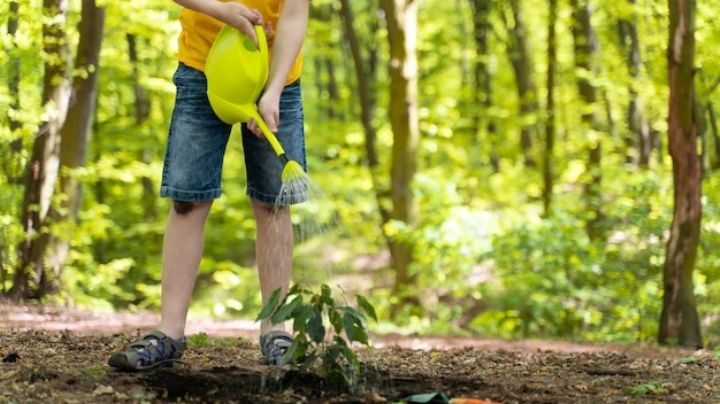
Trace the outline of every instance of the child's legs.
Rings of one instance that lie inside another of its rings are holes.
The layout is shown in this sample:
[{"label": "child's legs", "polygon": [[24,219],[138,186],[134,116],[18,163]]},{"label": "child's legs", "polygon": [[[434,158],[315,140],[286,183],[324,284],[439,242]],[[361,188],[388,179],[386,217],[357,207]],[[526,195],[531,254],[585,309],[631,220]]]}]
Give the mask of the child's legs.
[{"label": "child's legs", "polygon": [[195,202],[191,211],[184,214],[179,214],[175,207],[171,208],[168,218],[163,244],[162,263],[162,287],[161,320],[159,330],[172,338],[177,339],[183,337],[188,309],[203,250],[204,224],[213,202]]},{"label": "child's legs", "polygon": [[[255,249],[263,304],[267,303],[273,291],[279,287],[282,291],[283,295],[287,292],[292,272],[293,234],[289,207],[282,207],[278,208],[251,198],[253,210],[256,220],[256,244]],[[271,330],[284,330],[284,324],[272,325],[270,321],[264,319],[261,324],[261,335]]]},{"label": "child's legs", "polygon": [[173,203],[168,219],[163,245],[162,278],[162,316],[160,331],[173,338],[183,337],[188,308],[203,250],[204,225],[214,199],[220,196],[222,164],[231,127],[219,120],[212,110],[206,95],[207,84],[204,73],[181,64],[172,79],[178,88],[168,140],[162,178],[161,195],[172,199]]},{"label": "child's legs", "polygon": [[[280,192],[283,164],[270,146],[267,140],[254,135],[243,125],[242,133],[247,175],[247,193],[250,197],[257,224],[256,243],[256,254],[263,304],[267,303],[272,292],[280,287],[283,293],[287,291],[292,272],[293,232],[289,206],[274,206]],[[285,87],[280,100],[280,118],[277,136],[289,159],[297,161],[305,168],[306,164],[302,101],[300,83],[296,82]],[[264,334],[273,329],[284,329],[282,323],[272,327],[269,321],[262,321],[260,333]],[[292,203],[301,203],[307,199],[307,194],[299,194],[289,196]]]}]

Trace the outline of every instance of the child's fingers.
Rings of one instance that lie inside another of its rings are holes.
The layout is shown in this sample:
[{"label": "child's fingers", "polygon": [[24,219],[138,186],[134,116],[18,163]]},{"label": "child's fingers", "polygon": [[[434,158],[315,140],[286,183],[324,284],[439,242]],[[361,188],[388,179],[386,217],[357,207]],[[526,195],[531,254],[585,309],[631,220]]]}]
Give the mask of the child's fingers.
[{"label": "child's fingers", "polygon": [[243,14],[252,24],[261,25],[263,24],[262,17],[262,16],[256,9],[244,8],[244,10]]},{"label": "child's fingers", "polygon": [[258,41],[254,28],[253,24],[247,19],[241,19],[239,28],[237,27],[239,30],[249,36],[253,42],[256,46],[258,45]]},{"label": "child's fingers", "polygon": [[274,133],[277,133],[277,130],[278,116],[276,111],[267,111],[270,113],[262,114],[265,116],[263,116],[267,125],[269,130]]},{"label": "child's fingers", "polygon": [[248,122],[247,124],[247,128],[255,135],[262,138],[260,129],[255,120],[251,118]]}]

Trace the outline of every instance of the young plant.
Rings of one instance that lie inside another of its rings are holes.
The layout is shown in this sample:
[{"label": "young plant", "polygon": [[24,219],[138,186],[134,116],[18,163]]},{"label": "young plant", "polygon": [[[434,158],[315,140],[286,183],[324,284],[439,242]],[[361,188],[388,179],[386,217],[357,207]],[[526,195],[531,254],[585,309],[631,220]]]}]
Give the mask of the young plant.
[{"label": "young plant", "polygon": [[[357,310],[349,305],[341,305],[333,299],[330,287],[323,283],[319,294],[295,285],[288,292],[284,299],[280,300],[280,289],[275,290],[266,305],[262,308],[257,320],[270,319],[273,324],[281,323],[289,320],[293,320],[293,342],[280,360],[281,365],[286,363],[302,365],[314,371],[321,377],[331,382],[341,382],[351,389],[356,385],[356,378],[359,373],[360,363],[350,346],[353,341],[369,346],[366,315],[377,321],[377,317],[373,306],[362,296],[356,294]],[[332,338],[327,338],[330,330],[335,332]]]}]

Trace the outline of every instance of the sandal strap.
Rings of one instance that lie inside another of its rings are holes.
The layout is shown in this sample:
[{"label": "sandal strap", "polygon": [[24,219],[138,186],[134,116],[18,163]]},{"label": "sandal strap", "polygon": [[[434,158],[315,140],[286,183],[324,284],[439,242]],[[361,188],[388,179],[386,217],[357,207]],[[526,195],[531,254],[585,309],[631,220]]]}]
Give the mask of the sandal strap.
[{"label": "sandal strap", "polygon": [[125,358],[125,360],[114,359],[114,363],[119,363],[121,367],[127,367],[139,370],[156,366],[161,363],[178,361],[182,355],[186,347],[184,338],[180,340],[174,340],[163,333],[156,330],[147,334],[140,339],[129,344],[124,352],[116,354]]},{"label": "sandal strap", "polygon": [[276,364],[292,343],[294,338],[287,332],[280,330],[274,330],[260,336],[260,342],[262,353],[267,363]]}]

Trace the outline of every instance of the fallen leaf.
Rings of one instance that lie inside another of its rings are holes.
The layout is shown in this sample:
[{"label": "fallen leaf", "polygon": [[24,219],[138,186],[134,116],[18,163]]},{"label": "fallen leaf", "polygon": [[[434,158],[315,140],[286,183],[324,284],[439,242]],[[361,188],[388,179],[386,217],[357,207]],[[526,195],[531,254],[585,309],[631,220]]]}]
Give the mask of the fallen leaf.
[{"label": "fallen leaf", "polygon": [[106,385],[100,385],[93,391],[92,395],[97,396],[107,394],[113,394],[114,390],[112,386]]}]

